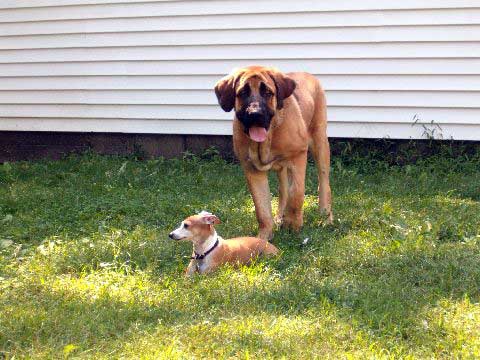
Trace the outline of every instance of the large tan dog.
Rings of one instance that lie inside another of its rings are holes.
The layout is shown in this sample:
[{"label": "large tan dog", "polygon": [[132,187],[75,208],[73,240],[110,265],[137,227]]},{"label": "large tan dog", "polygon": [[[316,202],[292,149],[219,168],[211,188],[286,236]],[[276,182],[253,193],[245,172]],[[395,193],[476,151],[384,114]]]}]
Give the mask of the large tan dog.
[{"label": "large tan dog", "polygon": [[326,129],[327,124],[325,94],[319,82],[313,75],[306,73],[292,73],[284,74],[274,68],[257,66],[252,66],[236,70],[216,83],[215,92],[222,110],[228,112],[235,108],[235,115],[233,125],[233,137],[234,151],[242,165],[255,206],[256,214],[259,225],[259,237],[268,240],[272,239],[274,222],[272,215],[270,194],[267,173],[270,169],[277,171],[279,182],[279,200],[277,221],[284,226],[298,231],[303,223],[303,205],[305,189],[305,177],[308,147],[312,150],[318,169],[318,194],[319,205],[326,215],[329,222],[333,219],[331,208],[331,194],[329,182],[330,160],[330,152]]}]

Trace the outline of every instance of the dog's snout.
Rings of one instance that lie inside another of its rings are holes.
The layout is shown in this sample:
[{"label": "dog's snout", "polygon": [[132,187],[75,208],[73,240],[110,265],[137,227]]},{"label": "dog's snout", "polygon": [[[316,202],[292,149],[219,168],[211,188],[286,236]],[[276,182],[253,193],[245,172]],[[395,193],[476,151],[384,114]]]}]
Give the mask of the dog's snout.
[{"label": "dog's snout", "polygon": [[259,102],[258,101],[252,102],[251,102],[245,111],[249,114],[260,113],[261,111],[261,107]]},{"label": "dog's snout", "polygon": [[169,233],[168,237],[169,235],[169,238],[174,239],[175,239],[174,236],[173,232]]}]

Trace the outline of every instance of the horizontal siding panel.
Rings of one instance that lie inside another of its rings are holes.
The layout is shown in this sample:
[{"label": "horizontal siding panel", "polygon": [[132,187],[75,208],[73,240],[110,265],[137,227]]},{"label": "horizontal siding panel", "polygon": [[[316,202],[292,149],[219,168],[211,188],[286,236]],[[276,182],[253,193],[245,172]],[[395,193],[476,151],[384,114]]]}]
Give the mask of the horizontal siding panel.
[{"label": "horizontal siding panel", "polygon": [[199,31],[141,32],[103,33],[99,34],[49,35],[0,37],[0,49],[16,49],[83,48],[142,46],[219,45],[231,44],[237,45],[254,43],[257,48],[262,44],[312,44],[335,43],[379,43],[400,42],[404,43],[413,42],[449,42],[480,41],[480,25],[468,26],[458,26],[388,27],[338,28],[264,29],[260,31],[256,30],[217,30],[213,37],[211,31],[207,30]]},{"label": "horizontal siding panel", "polygon": [[152,76],[73,76],[51,77],[8,77],[0,78],[0,90],[103,90],[107,89],[114,90],[143,90],[147,89],[154,90],[177,89],[208,89],[212,90],[216,81],[222,76],[220,75],[198,75],[174,76],[170,75]]},{"label": "horizontal siding panel", "polygon": [[73,34],[121,32],[129,31],[135,32],[198,30],[259,29],[294,28],[325,28],[332,27],[336,28],[374,26],[380,27],[414,25],[480,25],[480,9],[454,9],[442,10],[435,9],[433,10],[405,10],[360,12],[356,11],[338,12],[312,12],[296,13],[264,14],[185,16],[172,17],[164,16],[145,18],[128,18],[81,20],[49,21],[10,23],[0,23],[0,36],[43,34]]},{"label": "horizontal siding panel", "polygon": [[329,124],[327,131],[329,137],[360,138],[378,138],[401,139],[430,139],[432,136],[437,139],[451,140],[478,140],[478,125],[466,124],[443,124],[441,130],[434,126],[428,126],[427,130],[421,126],[406,126],[400,123],[366,123],[348,122],[338,123]]},{"label": "horizontal siding panel", "polygon": [[[121,4],[136,3],[172,2],[177,1],[186,1],[184,0],[19,0],[3,0],[0,5],[0,9],[16,9],[27,8],[50,7],[88,5]],[[436,3],[438,7],[449,8],[457,4],[462,4],[462,2],[453,0],[443,0]],[[354,0],[344,0],[342,4],[333,4],[337,10],[342,10],[344,6],[358,6]],[[421,7],[425,7],[426,2],[422,2],[416,1],[409,4],[413,4],[413,8]],[[362,5],[367,6],[372,6],[370,4],[377,6],[374,1],[364,1]],[[193,7],[195,3],[201,2],[198,0],[194,0],[194,2],[190,1],[189,2]],[[243,3],[251,2],[255,0],[243,0]],[[332,4],[328,4],[326,10],[331,9]],[[393,4],[394,2],[390,0],[385,3]],[[355,8],[356,9],[367,9],[365,8]],[[203,2],[210,0],[204,0]],[[393,6],[397,6],[394,3]]]},{"label": "horizontal siding panel", "polygon": [[[173,120],[158,120],[138,119],[134,120],[112,119],[79,119],[47,118],[43,119],[31,118],[11,118],[2,120],[2,129],[13,131],[69,131],[143,133],[182,134],[190,134],[195,135],[200,134],[231,135],[232,131],[231,121],[219,121],[213,122],[209,121]],[[406,126],[400,123],[369,123],[347,122],[329,123],[327,131],[330,137],[344,137],[408,139],[413,138],[428,138],[424,128],[420,126]],[[427,127],[431,130],[435,130],[434,134],[436,138],[449,139],[478,140],[477,131],[479,125],[457,124],[444,124],[440,132],[436,127]]]},{"label": "horizontal siding panel", "polygon": [[439,92],[417,91],[360,91],[327,91],[327,104],[335,106],[379,107],[391,107],[395,108],[408,107],[429,108],[433,107],[440,108],[474,108],[479,109],[477,115],[480,115],[480,92]]},{"label": "horizontal siding panel", "polygon": [[[181,106],[173,105],[32,105],[26,104],[21,106],[13,105],[2,105],[0,111],[0,118],[21,117],[39,117],[88,118],[159,119],[200,120],[227,120],[232,118],[232,114],[225,113],[217,105],[185,105]],[[480,109],[430,108],[400,107],[395,108],[377,107],[351,107],[343,106],[339,107],[329,106],[329,122],[343,121],[374,122],[393,122],[409,124],[413,123],[414,117],[419,118],[421,123],[429,123],[433,121],[439,124],[449,123],[456,124],[478,124],[480,113]]]},{"label": "horizontal siding panel", "polygon": [[[124,105],[217,105],[217,100],[213,90],[143,90],[131,91],[127,90],[115,91],[0,91],[0,104],[70,104],[113,105],[117,104]],[[331,106],[384,107],[406,107],[471,108],[480,108],[480,92],[430,92],[408,91],[360,91],[327,91],[327,103]]]},{"label": "horizontal siding panel", "polygon": [[401,1],[385,0],[381,1],[375,0],[349,0],[333,2],[301,0],[293,1],[235,1],[227,0],[219,1],[211,0],[204,1],[158,2],[71,6],[5,9],[0,11],[0,22],[18,22],[75,19],[134,17],[191,15],[269,13],[320,11],[342,11],[355,10],[359,11],[372,10],[399,9],[471,8],[480,7],[480,0],[438,0],[434,2],[430,0],[407,0]]},{"label": "horizontal siding panel", "polygon": [[232,126],[231,121],[217,121],[213,122],[208,120],[174,120],[164,119],[160,120],[142,119],[129,120],[125,119],[83,119],[79,118],[75,119],[65,118],[5,118],[0,121],[1,129],[9,131],[52,131],[85,132],[111,132],[134,133],[186,134],[199,135],[229,135],[232,131]]},{"label": "horizontal siding panel", "polygon": [[2,3],[0,3],[0,9],[8,9],[27,8],[50,7],[66,6],[79,5],[89,5],[110,4],[133,3],[140,3],[155,2],[178,1],[183,1],[181,0],[19,0],[2,0]]},{"label": "horizontal siding panel", "polygon": [[253,64],[275,66],[285,72],[294,71],[307,71],[319,75],[328,75],[337,74],[346,75],[383,74],[400,75],[405,74],[409,75],[414,74],[424,75],[433,74],[463,74],[480,75],[480,59],[475,59],[356,59],[352,59],[282,60],[220,60],[198,61],[158,61],[142,62],[138,61],[128,62],[100,62],[86,63],[82,62],[62,63],[48,63],[0,64],[0,77],[17,76],[61,76],[130,75],[223,75],[230,72],[233,68]]},{"label": "horizontal siding panel", "polygon": [[408,43],[352,44],[306,44],[250,45],[246,46],[236,45],[183,46],[98,48],[92,49],[79,48],[59,49],[16,50],[0,50],[0,63],[58,62],[89,61],[117,61],[196,60],[222,59],[226,60],[299,59],[346,59],[401,58],[480,58],[480,43],[468,42],[446,42],[444,43]]},{"label": "horizontal siding panel", "polygon": [[[181,75],[175,76],[171,75],[149,76],[72,76],[50,77],[8,77],[0,78],[0,90],[130,90],[212,90],[215,84],[223,74],[216,75]],[[326,90],[388,90],[411,91],[480,91],[480,75],[349,75],[325,75],[319,74],[318,77]]]}]

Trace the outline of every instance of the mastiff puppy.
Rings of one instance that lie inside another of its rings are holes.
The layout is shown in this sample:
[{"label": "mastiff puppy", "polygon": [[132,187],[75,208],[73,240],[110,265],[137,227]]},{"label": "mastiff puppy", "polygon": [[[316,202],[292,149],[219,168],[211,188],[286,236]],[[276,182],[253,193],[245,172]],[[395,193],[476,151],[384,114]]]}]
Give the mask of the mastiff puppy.
[{"label": "mastiff puppy", "polygon": [[327,123],[325,94],[318,80],[311,74],[300,72],[284,74],[275,68],[258,66],[251,66],[235,70],[229,75],[218,81],[215,87],[215,91],[219,104],[224,111],[229,112],[234,108],[233,137],[234,151],[242,166],[255,206],[256,215],[259,225],[259,237],[268,240],[272,239],[274,222],[271,207],[271,199],[267,173],[270,169],[276,171],[279,179],[279,199],[276,221],[283,226],[299,230],[303,223],[303,207],[305,188],[305,177],[308,149],[310,148],[314,156],[318,170],[318,199],[320,208],[330,223],[333,218],[331,207],[331,194],[329,182],[330,152],[326,129]]}]

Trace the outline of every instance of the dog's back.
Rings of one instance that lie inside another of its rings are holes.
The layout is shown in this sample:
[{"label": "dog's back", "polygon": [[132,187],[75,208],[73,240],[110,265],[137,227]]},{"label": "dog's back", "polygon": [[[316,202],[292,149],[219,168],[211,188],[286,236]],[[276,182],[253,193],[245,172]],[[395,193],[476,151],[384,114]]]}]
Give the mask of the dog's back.
[{"label": "dog's back", "polygon": [[294,80],[297,85],[293,93],[293,97],[290,97],[291,101],[296,101],[298,104],[301,112],[302,118],[307,128],[311,128],[312,125],[317,127],[326,125],[326,116],[320,116],[325,110],[326,104],[324,91],[318,79],[312,74],[304,72],[294,72],[286,74]]},{"label": "dog's back", "polygon": [[259,255],[276,255],[279,251],[274,245],[262,239],[254,237],[239,237],[226,240],[222,242],[223,251],[219,251],[217,261],[224,263],[237,263],[246,264]]}]

